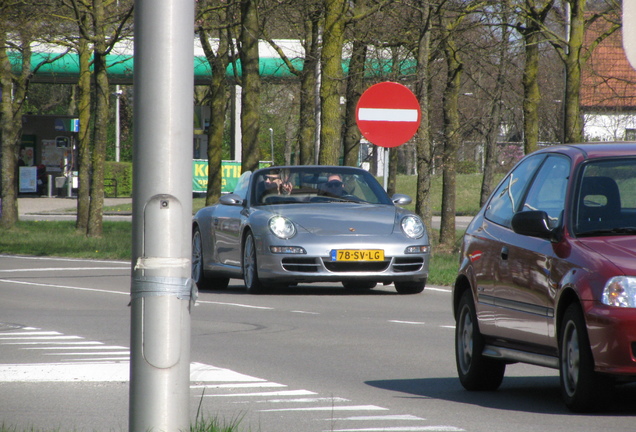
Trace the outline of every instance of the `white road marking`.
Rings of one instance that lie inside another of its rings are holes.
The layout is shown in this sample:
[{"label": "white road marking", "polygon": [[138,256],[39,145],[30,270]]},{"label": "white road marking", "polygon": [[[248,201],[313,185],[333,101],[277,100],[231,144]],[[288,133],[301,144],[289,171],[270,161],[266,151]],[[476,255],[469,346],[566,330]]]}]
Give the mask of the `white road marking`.
[{"label": "white road marking", "polygon": [[71,340],[84,339],[78,336],[72,336],[60,335],[58,336],[45,336],[25,337],[27,338],[14,336],[12,337],[0,337],[0,340],[8,340],[12,341],[19,340]]},{"label": "white road marking", "polygon": [[256,383],[244,383],[222,384],[216,384],[194,385],[191,386],[192,389],[197,389],[201,388],[206,389],[226,389],[249,388],[254,388],[277,387],[287,387],[287,385],[277,383],[269,382],[260,382]]},{"label": "white road marking", "polygon": [[[61,345],[76,346],[83,345],[81,346],[88,345],[103,345],[103,342],[91,341],[70,342],[68,341],[63,342],[49,341],[36,341],[34,342],[2,342],[3,345]],[[31,349],[29,348],[23,348],[26,349]]]},{"label": "white road marking", "polygon": [[120,363],[48,363],[44,364],[8,364],[0,365],[0,382],[116,382],[126,382],[129,378],[130,369],[129,365]]},{"label": "white road marking", "polygon": [[83,271],[112,270],[130,270],[130,267],[63,267],[61,268],[36,268],[14,269],[1,269],[0,273],[14,273],[25,272],[29,273],[34,272],[51,272],[60,271],[58,272],[67,271]]},{"label": "white road marking", "polygon": [[19,332],[2,332],[1,334],[4,336],[44,336],[57,335],[61,335],[62,333],[54,331],[25,331],[21,332],[17,331]]},{"label": "white road marking", "polygon": [[[127,356],[116,357],[112,357],[94,358],[90,359],[91,364],[92,363],[103,362],[113,362],[120,363],[124,362],[129,363],[130,355],[125,355]],[[61,361],[68,362],[85,362],[88,360],[86,359],[80,359],[77,358],[73,359],[64,359]]]},{"label": "white road marking", "polygon": [[203,397],[252,397],[259,396],[257,397],[268,396],[293,396],[312,395],[317,393],[311,391],[305,390],[288,390],[284,391],[264,392],[245,393],[223,394],[207,394]]},{"label": "white road marking", "polygon": [[419,325],[423,325],[426,323],[424,322],[405,321],[397,320],[389,320],[389,322],[402,324]]},{"label": "white road marking", "polygon": [[23,348],[26,350],[104,350],[108,349],[113,350],[113,349],[122,350],[126,350],[126,352],[129,352],[128,348],[120,346],[111,346],[100,344],[102,345],[80,346],[55,346],[37,347],[33,347]]},{"label": "white road marking", "polygon": [[314,398],[306,398],[284,399],[272,399],[256,401],[251,401],[248,403],[267,403],[271,404],[280,403],[315,403],[324,402],[333,403],[350,402],[350,400],[348,399],[337,397],[328,397],[330,398],[322,397],[318,397]]},{"label": "white road marking", "polygon": [[452,293],[452,290],[448,289],[449,288],[435,287],[430,287],[428,286],[424,289],[427,291],[433,291],[447,293]]},{"label": "white road marking", "polygon": [[38,261],[46,261],[69,262],[80,262],[101,263],[116,264],[127,265],[131,265],[122,261],[110,260],[85,259],[81,258],[70,258],[48,257],[26,256],[4,255],[0,255],[1,258],[5,259],[17,259],[21,261],[31,260]]},{"label": "white road marking", "polygon": [[217,367],[201,363],[193,362],[190,367],[190,373],[191,381],[212,382],[264,382],[267,380],[246,375],[227,369]]},{"label": "white road marking", "polygon": [[259,412],[271,412],[294,411],[379,411],[387,411],[390,409],[372,405],[356,405],[352,406],[329,406],[313,407],[295,408],[291,408],[269,409],[259,410]]},{"label": "white road marking", "polygon": [[217,302],[211,301],[197,300],[198,305],[199,304],[213,304],[226,306],[230,306],[246,308],[258,309],[267,310],[272,310],[275,309],[271,307],[257,306],[238,303]]},{"label": "white road marking", "polygon": [[416,420],[427,420],[423,418],[412,415],[387,415],[383,416],[356,416],[341,418],[335,418],[332,420],[343,421],[369,421],[388,420],[392,421],[399,420],[411,421]]},{"label": "white road marking", "polygon": [[108,355],[116,355],[121,356],[129,354],[128,350],[124,351],[101,352],[89,352],[67,353],[45,353],[42,355],[49,356],[94,356],[101,355],[99,356]]},{"label": "white road marking", "polygon": [[74,290],[79,291],[96,292],[112,294],[117,294],[130,296],[130,292],[126,292],[100,289],[87,288],[68,286],[63,285],[49,284],[30,282],[17,280],[7,279],[0,279],[0,282],[13,283],[11,284],[25,285],[56,288]]},{"label": "white road marking", "polygon": [[367,428],[345,429],[332,429],[324,432],[462,432],[466,430],[459,428],[451,426],[414,426],[412,427],[389,427]]},{"label": "white road marking", "polygon": [[[27,364],[0,364],[0,382],[125,382],[129,381],[130,365],[129,361],[115,362],[92,362],[84,361],[73,363],[49,363]],[[193,362],[190,368],[191,381],[198,382],[264,382],[265,380],[246,375],[227,369],[219,368],[209,365]]]}]

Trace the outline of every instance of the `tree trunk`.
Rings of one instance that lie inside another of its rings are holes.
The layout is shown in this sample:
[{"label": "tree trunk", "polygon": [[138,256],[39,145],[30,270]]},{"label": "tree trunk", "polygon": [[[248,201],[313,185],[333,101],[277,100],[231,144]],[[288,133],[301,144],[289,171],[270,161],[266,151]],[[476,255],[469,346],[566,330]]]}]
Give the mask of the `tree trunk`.
[{"label": "tree trunk", "polygon": [[104,4],[103,0],[93,0],[93,9],[96,41],[94,51],[95,99],[95,122],[93,143],[91,192],[87,233],[87,237],[101,237],[103,230],[104,179],[104,170],[106,151],[107,130],[109,115],[109,84],[106,67],[106,39],[104,27],[105,17]]},{"label": "tree trunk", "polygon": [[585,25],[585,0],[569,0],[571,8],[570,18],[570,32],[568,46],[568,50],[566,54],[566,84],[564,106],[564,143],[579,143],[583,141],[583,124],[580,109],[580,98],[581,76],[582,54],[584,39]]},{"label": "tree trunk", "polygon": [[260,77],[258,44],[260,32],[257,9],[257,0],[241,0],[241,46],[240,55],[242,75],[241,122],[242,144],[242,171],[254,170],[259,167],[260,154],[259,137],[260,107]]},{"label": "tree trunk", "polygon": [[356,107],[359,99],[365,89],[364,72],[365,63],[366,59],[367,45],[364,41],[354,40],[347,78],[344,137],[343,141],[344,147],[344,165],[349,166],[358,166],[359,162],[359,153],[361,134],[356,121]]},{"label": "tree trunk", "polygon": [[484,165],[482,182],[480,194],[480,207],[484,205],[489,197],[494,186],[495,176],[495,172],[498,165],[497,160],[497,141],[501,124],[501,111],[505,80],[508,64],[506,60],[509,52],[510,44],[510,32],[508,26],[502,26],[501,33],[501,39],[498,64],[494,90],[492,94],[490,114],[486,136],[486,142],[484,154]]},{"label": "tree trunk", "polygon": [[[206,57],[212,68],[212,75],[209,87],[209,95],[210,121],[208,131],[207,153],[208,161],[208,182],[206,196],[206,205],[212,205],[220,198],[222,189],[222,153],[226,108],[228,104],[228,90],[226,76],[226,71],[229,64],[229,34],[222,29],[219,33],[219,45],[216,55],[209,42],[209,31],[200,29],[200,38]],[[225,11],[220,12],[226,16]]]},{"label": "tree trunk", "polygon": [[538,107],[541,95],[538,80],[539,56],[539,43],[540,35],[539,31],[534,24],[530,23],[529,28],[524,34],[525,54],[525,64],[522,78],[524,91],[523,109],[524,117],[523,121],[524,131],[524,153],[528,154],[538,149],[539,129],[539,120]]},{"label": "tree trunk", "polygon": [[340,103],[341,87],[343,79],[342,60],[342,53],[344,40],[345,20],[349,2],[345,0],[325,0],[325,27],[321,60],[321,86],[320,90],[321,110],[319,165],[338,165],[341,145],[341,138],[342,120]]},{"label": "tree trunk", "polygon": [[2,208],[0,220],[0,225],[5,228],[13,227],[17,223],[19,218],[17,196],[18,162],[20,142],[21,142],[22,107],[26,97],[26,91],[29,79],[31,66],[31,56],[30,39],[19,32],[19,42],[22,48],[22,68],[19,75],[13,74],[7,51],[7,29],[0,25],[0,88],[4,96],[0,104],[0,130],[2,142],[1,149],[1,157],[2,161],[1,170],[2,178],[0,190],[0,196]]},{"label": "tree trunk", "polygon": [[[78,51],[79,55],[80,68],[78,84],[79,93],[78,98],[78,108],[80,128],[78,136],[78,167],[79,185],[78,190],[77,211],[76,228],[81,232],[86,233],[88,226],[90,203],[90,184],[91,162],[90,139],[91,99],[91,81],[90,62],[91,54],[88,40],[82,36],[79,41]],[[87,13],[82,18],[82,26],[88,29],[90,21]]]},{"label": "tree trunk", "polygon": [[13,119],[13,112],[12,99],[13,89],[11,67],[7,54],[6,45],[6,34],[3,29],[0,33],[0,88],[4,96],[1,100],[0,111],[0,126],[2,143],[1,150],[2,171],[0,196],[1,214],[1,224],[3,228],[9,228],[14,226],[18,220],[18,213],[16,189],[16,173],[18,168],[17,163],[18,154],[16,142],[16,138],[15,123]]},{"label": "tree trunk", "polygon": [[456,176],[457,155],[461,139],[458,103],[463,65],[453,39],[452,31],[443,18],[442,27],[447,68],[447,78],[443,96],[444,140],[444,150],[442,158],[443,181],[440,236],[440,249],[452,250],[455,242]]},{"label": "tree trunk", "polygon": [[317,82],[316,69],[319,59],[319,45],[320,15],[319,11],[313,11],[305,23],[305,56],[303,69],[300,74],[300,96],[299,129],[298,135],[299,143],[299,165],[309,165],[315,163],[316,116],[316,88]]},{"label": "tree trunk", "polygon": [[415,139],[416,147],[417,188],[416,195],[415,212],[421,216],[429,233],[432,229],[432,213],[430,204],[431,170],[432,153],[430,136],[429,107],[429,92],[430,78],[429,67],[430,51],[429,0],[419,0],[419,9],[420,30],[416,54],[416,95],[419,102],[421,113],[420,125]]}]

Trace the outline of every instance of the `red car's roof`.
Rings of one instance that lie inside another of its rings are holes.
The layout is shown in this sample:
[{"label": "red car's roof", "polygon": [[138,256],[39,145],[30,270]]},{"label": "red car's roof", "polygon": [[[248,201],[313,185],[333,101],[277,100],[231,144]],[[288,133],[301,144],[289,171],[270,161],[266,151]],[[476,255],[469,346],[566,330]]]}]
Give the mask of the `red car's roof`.
[{"label": "red car's roof", "polygon": [[636,156],[636,142],[611,142],[603,143],[599,142],[597,143],[572,144],[552,146],[544,148],[538,151],[541,152],[560,152],[571,155],[575,153],[583,154],[585,159],[604,157],[629,156]]}]

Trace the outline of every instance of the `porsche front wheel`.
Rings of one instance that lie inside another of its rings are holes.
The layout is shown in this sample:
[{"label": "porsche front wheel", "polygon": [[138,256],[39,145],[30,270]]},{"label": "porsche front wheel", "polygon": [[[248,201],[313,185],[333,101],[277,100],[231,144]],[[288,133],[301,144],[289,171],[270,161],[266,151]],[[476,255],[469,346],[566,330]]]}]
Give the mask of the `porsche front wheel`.
[{"label": "porsche front wheel", "polygon": [[257,261],[256,246],[253,234],[250,231],[245,238],[243,249],[243,261],[242,266],[244,283],[248,292],[254,294],[263,292],[265,287],[260,280],[258,276],[258,266]]}]

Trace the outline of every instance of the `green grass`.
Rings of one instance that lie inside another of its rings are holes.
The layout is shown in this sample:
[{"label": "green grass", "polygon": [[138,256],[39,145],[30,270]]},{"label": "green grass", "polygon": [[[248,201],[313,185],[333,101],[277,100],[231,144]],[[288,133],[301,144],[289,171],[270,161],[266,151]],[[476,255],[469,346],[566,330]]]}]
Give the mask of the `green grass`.
[{"label": "green grass", "polygon": [[21,221],[12,229],[0,229],[0,251],[5,254],[69,257],[97,259],[131,259],[131,222],[117,222],[103,221],[103,236],[99,238],[89,238],[75,229],[75,221],[57,221],[53,222],[33,221]]}]

